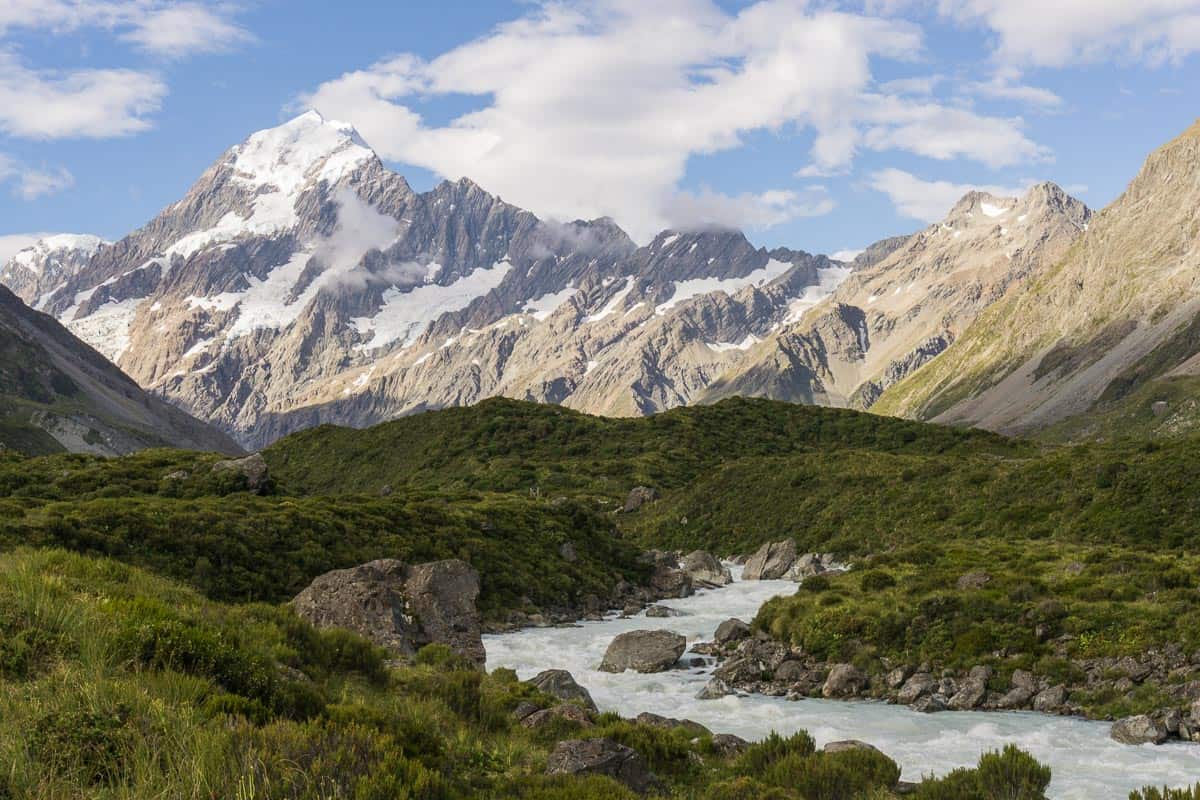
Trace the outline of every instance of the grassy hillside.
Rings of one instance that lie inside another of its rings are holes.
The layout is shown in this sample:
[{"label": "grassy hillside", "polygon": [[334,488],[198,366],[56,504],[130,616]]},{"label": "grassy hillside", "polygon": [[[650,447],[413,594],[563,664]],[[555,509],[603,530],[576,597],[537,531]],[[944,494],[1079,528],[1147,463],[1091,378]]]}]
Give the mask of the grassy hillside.
[{"label": "grassy hillside", "polygon": [[470,408],[457,408],[404,418],[363,431],[325,426],[290,436],[263,452],[275,474],[288,489],[313,493],[375,492],[383,488],[428,488],[576,494],[621,500],[633,485],[650,485],[662,489],[680,488],[724,465],[741,459],[821,454],[833,459],[836,454],[857,450],[903,455],[960,455],[988,453],[1010,457],[1036,451],[1030,446],[983,432],[936,426],[842,410],[736,397],[713,405],[677,409],[648,418],[616,419],[589,416],[560,407],[493,398]]}]

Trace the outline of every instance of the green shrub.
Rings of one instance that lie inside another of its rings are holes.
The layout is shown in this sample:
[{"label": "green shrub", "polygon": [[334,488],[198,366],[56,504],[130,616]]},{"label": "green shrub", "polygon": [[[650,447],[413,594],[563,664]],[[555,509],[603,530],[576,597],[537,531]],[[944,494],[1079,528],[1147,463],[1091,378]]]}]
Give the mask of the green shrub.
[{"label": "green shrub", "polygon": [[790,754],[770,764],[763,773],[762,780],[767,784],[792,789],[807,800],[854,800],[872,789],[893,787],[900,778],[900,769],[890,758],[874,750],[853,749],[834,753]]},{"label": "green shrub", "polygon": [[890,573],[880,570],[869,570],[861,574],[859,581],[861,590],[866,593],[877,592],[896,586],[896,579]]},{"label": "green shrub", "polygon": [[1200,800],[1200,782],[1191,787],[1175,788],[1164,787],[1160,789],[1155,787],[1145,787],[1140,790],[1136,790],[1130,793],[1129,800]]},{"label": "green shrub", "polygon": [[129,727],[130,709],[123,706],[101,709],[72,708],[52,711],[37,719],[29,735],[29,746],[34,758],[49,772],[73,783],[88,786],[117,784],[122,780],[136,732]]},{"label": "green shrub", "polygon": [[769,765],[789,755],[807,756],[815,752],[815,742],[806,731],[801,730],[785,738],[774,731],[762,740],[751,745],[736,761],[735,770],[738,774],[749,777],[758,778]]},{"label": "green shrub", "polygon": [[1029,754],[1010,744],[1001,751],[983,754],[980,759],[977,767],[982,795],[987,800],[1045,800],[1045,790],[1051,781],[1051,769],[1040,764]]}]

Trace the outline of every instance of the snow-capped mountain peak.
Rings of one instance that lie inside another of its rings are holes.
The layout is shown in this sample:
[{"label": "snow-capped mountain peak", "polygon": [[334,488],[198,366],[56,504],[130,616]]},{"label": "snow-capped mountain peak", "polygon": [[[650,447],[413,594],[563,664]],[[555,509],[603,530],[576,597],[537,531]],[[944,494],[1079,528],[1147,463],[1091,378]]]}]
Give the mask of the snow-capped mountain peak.
[{"label": "snow-capped mountain peak", "polygon": [[335,183],[359,165],[377,157],[351,124],[326,119],[315,110],[310,110],[277,127],[257,132],[231,151],[233,171],[238,182],[250,188],[274,187],[281,193],[292,196],[313,180]]}]

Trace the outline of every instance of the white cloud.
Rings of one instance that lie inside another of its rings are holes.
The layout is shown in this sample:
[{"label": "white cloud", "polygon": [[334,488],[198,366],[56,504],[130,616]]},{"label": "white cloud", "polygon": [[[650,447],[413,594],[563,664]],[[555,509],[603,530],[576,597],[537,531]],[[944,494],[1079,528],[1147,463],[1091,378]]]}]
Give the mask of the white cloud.
[{"label": "white cloud", "polygon": [[830,258],[837,261],[848,262],[852,261],[865,251],[861,249],[852,249],[840,250],[830,254]]},{"label": "white cloud", "polygon": [[0,266],[5,265],[16,253],[32,245],[41,239],[52,234],[46,233],[29,233],[25,234],[16,234],[0,235]]},{"label": "white cloud", "polygon": [[10,53],[0,52],[0,130],[9,135],[30,138],[101,137],[128,135],[149,128],[148,115],[158,109],[167,87],[158,77],[132,70],[120,69],[79,70],[65,73],[33,70],[23,65]]},{"label": "white cloud", "polygon": [[869,180],[870,187],[887,195],[900,215],[930,223],[943,219],[949,210],[969,191],[982,191],[1001,197],[1018,197],[1024,194],[1028,187],[1006,187],[978,184],[962,184],[945,181],[928,181],[902,170],[891,168],[873,172]]},{"label": "white cloud", "polygon": [[939,9],[944,14],[965,23],[982,24],[997,33],[996,59],[1007,63],[1056,67],[1113,56],[1133,57],[1155,63],[1178,61],[1200,49],[1200,0],[1036,0],[939,0]]},{"label": "white cloud", "polygon": [[246,30],[233,22],[219,10],[196,3],[183,3],[160,7],[135,20],[132,27],[123,37],[150,52],[172,58],[177,58],[196,53],[225,51],[237,45],[253,41],[254,37]]},{"label": "white cloud", "polygon": [[12,182],[14,186],[14,193],[26,200],[31,200],[63,190],[74,184],[74,177],[64,168],[49,170],[41,170],[29,167],[6,155],[0,153],[0,183]]},{"label": "white cloud", "polygon": [[[736,224],[822,210],[807,193],[786,200],[768,193],[731,197],[681,195],[678,188],[691,157],[738,148],[747,132],[812,129],[816,134],[807,176],[846,171],[859,148],[908,150],[937,158],[969,157],[991,165],[1012,164],[1046,155],[1022,133],[1020,120],[987,117],[929,102],[917,103],[873,91],[872,60],[913,58],[922,48],[920,29],[906,22],[806,8],[799,0],[760,0],[731,15],[709,0],[564,0],[539,4],[525,16],[428,62],[405,54],[324,83],[299,100],[328,116],[352,122],[383,157],[423,167],[449,178],[468,176],[513,202],[547,216],[563,218],[612,216],[643,241],[678,215],[699,212],[714,224]],[[413,97],[468,94],[482,99],[483,107],[441,126],[430,125],[411,105]]]},{"label": "white cloud", "polygon": [[833,211],[834,203],[823,187],[811,187],[803,192],[784,190],[772,190],[757,194],[742,194],[733,196],[709,190],[696,193],[678,192],[663,210],[665,227],[681,230],[691,230],[715,227],[728,227],[738,229],[765,229],[801,217],[821,216]]},{"label": "white cloud", "polygon": [[1017,102],[1043,110],[1049,111],[1059,109],[1063,104],[1062,98],[1051,90],[1020,83],[1021,71],[1011,67],[1005,67],[997,70],[989,80],[970,84],[968,91],[987,98]]},{"label": "white cloud", "polygon": [[170,0],[6,0],[0,10],[0,34],[11,28],[41,29],[60,34],[86,28],[98,28],[117,32],[124,39],[153,54],[173,58],[204,52],[219,52],[254,39],[253,35],[232,20],[235,7],[223,2],[198,2]]}]

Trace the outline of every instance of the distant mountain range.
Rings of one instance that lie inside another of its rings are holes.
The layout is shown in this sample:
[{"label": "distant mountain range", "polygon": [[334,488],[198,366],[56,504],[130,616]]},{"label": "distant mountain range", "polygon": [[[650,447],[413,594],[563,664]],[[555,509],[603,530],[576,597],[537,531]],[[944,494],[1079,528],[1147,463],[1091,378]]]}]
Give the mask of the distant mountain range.
[{"label": "distant mountain range", "polygon": [[743,394],[974,424],[1002,431],[1037,430],[1135,395],[1139,386],[1188,373],[1195,297],[1198,177],[1197,128],[1155,154],[1124,196],[1098,216],[1053,184],[1033,185],[1021,199],[968,193],[942,221],[911,236],[879,241],[851,263],[789,249],[755,249],[741,233],[665,231],[641,248],[608,219],[562,224],[544,221],[461,179],[419,194],[386,167],[352,128],[310,112],[230,148],[175,205],[115,244],[84,237],[48,239],[20,253],[0,271],[0,279],[30,305],[53,315],[147,388],[254,449],[292,431],[323,423],[363,426],[416,411],[467,404],[497,395],[553,403],[607,415],[633,416]]}]

